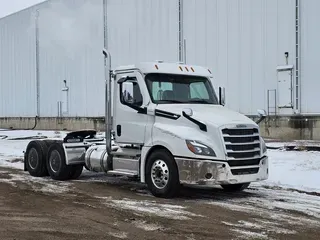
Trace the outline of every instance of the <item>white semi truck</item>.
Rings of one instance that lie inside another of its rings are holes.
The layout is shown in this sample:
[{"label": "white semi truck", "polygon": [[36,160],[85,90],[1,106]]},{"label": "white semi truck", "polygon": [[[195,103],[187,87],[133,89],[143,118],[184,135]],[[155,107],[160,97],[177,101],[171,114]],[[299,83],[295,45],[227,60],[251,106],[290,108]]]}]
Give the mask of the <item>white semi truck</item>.
[{"label": "white semi truck", "polygon": [[[268,159],[266,145],[260,134],[260,130],[257,124],[247,117],[237,112],[229,110],[224,107],[224,91],[221,87],[217,97],[210,70],[199,66],[192,66],[180,63],[166,63],[159,61],[152,63],[143,63],[136,65],[119,67],[112,72],[111,67],[111,57],[108,51],[103,49],[106,77],[105,85],[106,91],[105,108],[105,137],[99,138],[95,130],[82,130],[69,133],[61,140],[50,139],[30,141],[25,152],[25,171],[36,177],[49,176],[53,179],[62,181],[72,179],[77,179],[81,174],[84,167],[90,171],[97,172],[104,172],[109,175],[134,177],[139,181],[146,184],[153,195],[159,197],[174,197],[179,191],[181,184],[207,186],[221,185],[225,190],[236,191],[244,189],[252,182],[261,181],[268,178]],[[265,111],[258,111],[261,121],[265,116]]]}]

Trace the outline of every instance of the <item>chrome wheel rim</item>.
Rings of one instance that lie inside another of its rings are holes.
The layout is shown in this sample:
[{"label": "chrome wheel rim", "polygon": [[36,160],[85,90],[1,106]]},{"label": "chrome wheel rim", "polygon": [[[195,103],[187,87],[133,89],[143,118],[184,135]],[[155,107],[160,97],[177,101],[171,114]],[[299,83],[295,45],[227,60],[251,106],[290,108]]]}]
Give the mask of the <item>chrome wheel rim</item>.
[{"label": "chrome wheel rim", "polygon": [[37,149],[32,148],[31,149],[28,155],[29,163],[30,168],[33,170],[35,170],[37,168],[39,161],[39,156],[36,150]]},{"label": "chrome wheel rim", "polygon": [[151,178],[154,185],[155,186],[159,189],[162,189],[166,187],[168,183],[169,179],[169,170],[167,164],[162,160],[156,160],[153,164],[151,170]]},{"label": "chrome wheel rim", "polygon": [[52,171],[56,173],[57,172],[58,172],[61,166],[61,158],[59,152],[57,150],[53,150],[50,155],[49,162],[50,167]]}]

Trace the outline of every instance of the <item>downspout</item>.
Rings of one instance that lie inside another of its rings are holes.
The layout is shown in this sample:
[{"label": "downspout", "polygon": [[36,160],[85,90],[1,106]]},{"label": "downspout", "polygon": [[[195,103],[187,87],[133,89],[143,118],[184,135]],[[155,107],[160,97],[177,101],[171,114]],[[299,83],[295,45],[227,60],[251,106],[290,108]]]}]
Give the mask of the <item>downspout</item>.
[{"label": "downspout", "polygon": [[296,0],[295,3],[295,113],[297,114],[301,113],[301,4],[300,0]]}]

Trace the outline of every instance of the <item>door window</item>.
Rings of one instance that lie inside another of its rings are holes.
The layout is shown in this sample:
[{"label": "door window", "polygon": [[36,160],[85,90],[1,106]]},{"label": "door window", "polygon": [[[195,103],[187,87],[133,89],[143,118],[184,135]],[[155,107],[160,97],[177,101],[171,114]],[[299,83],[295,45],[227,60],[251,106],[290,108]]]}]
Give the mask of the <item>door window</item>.
[{"label": "door window", "polygon": [[139,85],[136,78],[134,77],[135,78],[131,78],[125,82],[121,83],[120,90],[120,100],[122,104],[128,104],[138,106],[142,106],[143,100]]}]

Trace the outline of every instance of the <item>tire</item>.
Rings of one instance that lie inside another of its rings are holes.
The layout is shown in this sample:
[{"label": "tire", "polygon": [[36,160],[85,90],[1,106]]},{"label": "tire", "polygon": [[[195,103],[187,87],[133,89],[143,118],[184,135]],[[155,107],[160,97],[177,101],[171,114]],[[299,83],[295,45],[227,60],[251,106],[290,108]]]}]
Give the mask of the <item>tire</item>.
[{"label": "tire", "polygon": [[45,142],[48,148],[54,143],[57,143],[59,141],[55,140],[46,140],[43,142]]},{"label": "tire", "polygon": [[48,150],[48,148],[44,141],[38,140],[34,140],[29,143],[26,150],[25,157],[25,168],[29,173],[32,176],[37,177],[41,177],[48,176],[48,170],[47,172],[46,162]]},{"label": "tire", "polygon": [[72,166],[70,166],[66,165],[66,157],[61,143],[53,143],[49,148],[47,158],[47,169],[49,174],[51,178],[55,180],[64,181],[70,179],[70,174],[72,171]]},{"label": "tire", "polygon": [[[179,193],[180,187],[179,175],[177,166],[173,157],[168,151],[164,150],[158,150],[153,152],[147,160],[146,171],[146,182],[149,189],[152,194],[157,197],[166,198],[173,198]],[[163,174],[167,174],[167,178],[163,175]],[[157,182],[154,180],[160,180]]]},{"label": "tire", "polygon": [[69,175],[69,179],[70,179],[74,180],[79,178],[82,173],[83,169],[83,165],[73,165],[70,173]]},{"label": "tire", "polygon": [[221,187],[225,190],[229,192],[235,192],[242,191],[247,188],[250,184],[251,183],[246,183],[242,184],[235,184],[225,185],[221,185]]}]

